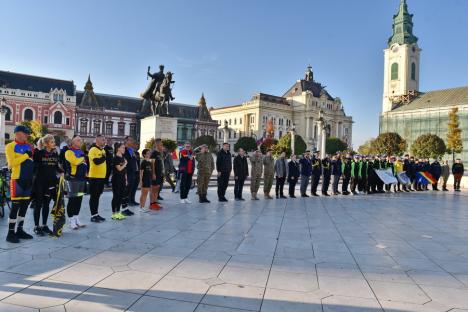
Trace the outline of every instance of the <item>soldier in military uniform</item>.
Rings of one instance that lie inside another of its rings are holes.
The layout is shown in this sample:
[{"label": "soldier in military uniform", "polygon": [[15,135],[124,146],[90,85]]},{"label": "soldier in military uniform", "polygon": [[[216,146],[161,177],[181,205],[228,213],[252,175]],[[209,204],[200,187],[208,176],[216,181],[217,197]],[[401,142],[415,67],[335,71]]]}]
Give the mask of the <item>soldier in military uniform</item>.
[{"label": "soldier in military uniform", "polygon": [[208,186],[212,173],[214,169],[214,161],[213,157],[209,151],[208,146],[204,144],[201,147],[201,151],[196,156],[198,173],[197,174],[197,184],[199,199],[199,203],[211,203],[207,198],[207,192]]},{"label": "soldier in military uniform", "polygon": [[312,177],[311,190],[311,194],[314,196],[320,196],[317,194],[317,190],[321,175],[322,175],[322,162],[320,158],[320,152],[316,151],[313,156],[311,161],[312,169]]},{"label": "soldier in military uniform", "polygon": [[260,151],[256,149],[250,159],[251,167],[251,194],[252,200],[258,200],[257,194],[259,189],[262,175],[263,171],[263,157]]},{"label": "soldier in military uniform", "polygon": [[326,154],[324,159],[323,157],[322,162],[323,176],[322,187],[322,195],[325,196],[329,196],[328,191],[329,186],[331,177],[331,162],[328,154]]},{"label": "soldier in military uniform", "polygon": [[274,167],[275,161],[272,155],[272,153],[270,149],[263,158],[264,174],[264,195],[266,199],[274,199],[270,196],[270,192],[272,187],[275,172]]}]

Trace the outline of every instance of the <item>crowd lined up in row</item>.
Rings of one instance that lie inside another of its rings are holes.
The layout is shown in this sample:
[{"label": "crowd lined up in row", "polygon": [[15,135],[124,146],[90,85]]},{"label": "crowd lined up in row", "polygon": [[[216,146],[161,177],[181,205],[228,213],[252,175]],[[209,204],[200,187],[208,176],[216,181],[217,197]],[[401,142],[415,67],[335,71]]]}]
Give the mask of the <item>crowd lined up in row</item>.
[{"label": "crowd lined up in row", "polygon": [[[112,220],[122,220],[134,214],[129,207],[139,205],[142,212],[162,209],[160,193],[166,180],[174,191],[180,192],[180,203],[189,204],[188,194],[191,188],[193,174],[197,168],[197,192],[200,203],[210,203],[206,195],[213,171],[217,171],[217,193],[219,202],[227,202],[226,193],[233,170],[235,200],[242,202],[244,181],[250,176],[250,190],[252,200],[258,200],[258,194],[262,180],[265,199],[273,199],[270,193],[275,179],[276,198],[284,198],[284,184],[289,183],[289,197],[295,198],[296,184],[300,182],[300,196],[309,197],[307,190],[310,182],[312,196],[317,196],[320,180],[322,196],[330,196],[328,190],[331,183],[332,195],[367,194],[391,192],[392,184],[385,184],[378,174],[379,170],[390,168],[393,175],[405,172],[408,178],[408,183],[393,183],[393,192],[427,190],[427,184],[418,179],[418,172],[429,172],[434,178],[433,189],[438,191],[438,179],[443,179],[442,190],[447,191],[447,182],[450,172],[448,163],[441,164],[436,160],[431,163],[426,159],[415,159],[407,155],[403,158],[388,156],[384,157],[344,156],[338,155],[320,157],[320,153],[307,151],[299,158],[293,154],[288,162],[285,152],[275,159],[270,150],[264,155],[257,150],[249,158],[243,149],[239,149],[235,158],[230,151],[230,145],[225,143],[217,154],[216,161],[206,145],[199,146],[194,152],[188,142],[179,152],[179,164],[176,172],[171,155],[159,139],[155,139],[154,150],[144,149],[139,156],[137,142],[129,136],[122,142],[115,143],[113,149],[107,144],[105,136],[97,136],[95,142],[87,152],[81,149],[83,141],[78,135],[57,149],[53,135],[45,135],[33,148],[27,141],[30,131],[27,127],[20,125],[15,128],[15,140],[6,146],[6,155],[11,174],[10,185],[11,209],[9,215],[7,241],[12,243],[34,238],[23,229],[25,215],[30,204],[34,210],[34,232],[40,236],[53,233],[48,226],[50,200],[56,199],[62,175],[68,200],[66,210],[70,228],[76,230],[85,226],[79,219],[83,196],[89,192],[90,221],[96,223],[107,220],[99,214],[99,201],[105,186],[111,180],[113,196],[111,204]],[[454,188],[458,192],[464,171],[463,165],[458,158],[451,169],[455,179]],[[135,202],[136,190],[141,186],[140,203]],[[176,185],[171,178],[177,171]],[[150,198],[149,209],[146,205],[148,194]],[[343,183],[339,192],[340,179]]]}]

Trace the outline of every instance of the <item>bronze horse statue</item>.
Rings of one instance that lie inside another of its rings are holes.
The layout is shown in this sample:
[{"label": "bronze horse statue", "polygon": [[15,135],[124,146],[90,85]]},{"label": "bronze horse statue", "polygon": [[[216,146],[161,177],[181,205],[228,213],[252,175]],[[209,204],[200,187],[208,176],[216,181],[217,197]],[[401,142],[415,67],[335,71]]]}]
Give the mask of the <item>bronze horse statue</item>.
[{"label": "bronze horse statue", "polygon": [[143,93],[140,94],[143,99],[142,106],[140,112],[143,115],[149,114],[151,112],[152,115],[160,115],[163,105],[166,104],[166,110],[165,115],[169,115],[169,107],[170,101],[175,99],[172,95],[172,90],[171,86],[175,81],[171,80],[173,75],[170,71],[164,74],[164,65],[159,66],[160,71],[153,74],[150,73],[150,67],[148,67],[147,75],[152,78],[151,82]]}]

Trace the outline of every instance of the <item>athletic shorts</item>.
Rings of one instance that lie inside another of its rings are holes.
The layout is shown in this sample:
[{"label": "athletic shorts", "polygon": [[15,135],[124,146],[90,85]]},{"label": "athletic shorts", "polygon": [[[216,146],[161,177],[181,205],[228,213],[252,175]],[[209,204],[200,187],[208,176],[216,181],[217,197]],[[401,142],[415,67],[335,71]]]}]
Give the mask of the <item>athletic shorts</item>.
[{"label": "athletic shorts", "polygon": [[157,175],[155,180],[153,180],[151,181],[151,185],[155,186],[162,185],[163,183],[163,177],[158,175]]},{"label": "athletic shorts", "polygon": [[31,195],[32,191],[32,183],[26,183],[26,184],[17,180],[12,179],[10,182],[10,196],[12,201],[19,200],[30,200]]},{"label": "athletic shorts", "polygon": [[142,180],[142,184],[141,187],[144,188],[150,188],[152,184],[151,177],[146,178],[148,179],[143,178]]}]

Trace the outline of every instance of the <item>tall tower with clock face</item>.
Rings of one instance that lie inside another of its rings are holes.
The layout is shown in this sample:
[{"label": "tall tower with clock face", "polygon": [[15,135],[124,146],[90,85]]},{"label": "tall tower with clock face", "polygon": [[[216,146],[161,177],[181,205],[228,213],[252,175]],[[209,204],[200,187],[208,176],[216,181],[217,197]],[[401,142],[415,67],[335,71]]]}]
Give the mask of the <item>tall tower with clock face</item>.
[{"label": "tall tower with clock face", "polygon": [[399,12],[393,18],[393,33],[388,42],[388,47],[384,51],[385,64],[384,71],[384,88],[382,113],[390,111],[400,102],[402,97],[411,93],[419,91],[419,77],[420,55],[421,50],[417,45],[418,38],[413,35],[413,15],[408,13],[408,6],[405,0],[400,0]]}]

